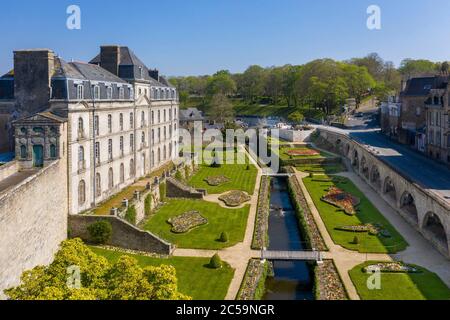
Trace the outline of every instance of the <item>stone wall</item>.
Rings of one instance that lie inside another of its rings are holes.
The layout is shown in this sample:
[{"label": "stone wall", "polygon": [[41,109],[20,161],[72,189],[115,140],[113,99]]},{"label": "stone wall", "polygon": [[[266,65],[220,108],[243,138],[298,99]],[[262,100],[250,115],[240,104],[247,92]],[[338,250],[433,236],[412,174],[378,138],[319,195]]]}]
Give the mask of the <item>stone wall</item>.
[{"label": "stone wall", "polygon": [[204,192],[199,192],[199,191],[184,184],[173,178],[167,178],[166,181],[167,187],[166,192],[166,196],[172,198],[178,198],[199,199],[203,199]]},{"label": "stone wall", "polygon": [[0,166],[0,181],[5,179],[18,172],[19,170],[19,164],[17,161],[13,161]]},{"label": "stone wall", "polygon": [[31,269],[38,265],[46,265],[51,263],[60,243],[67,238],[67,186],[66,161],[60,160],[54,162],[0,196],[0,299],[5,298],[2,292],[7,288],[18,285],[23,271]]},{"label": "stone wall", "polygon": [[298,130],[289,130],[281,129],[279,132],[279,137],[284,140],[286,140],[292,142],[304,142],[309,141],[309,139],[313,131],[311,130],[302,131]]},{"label": "stone wall", "polygon": [[117,217],[113,216],[76,215],[69,215],[69,232],[71,238],[80,238],[89,243],[90,237],[87,229],[89,225],[99,221],[107,221],[111,223],[113,229],[113,233],[108,245],[133,250],[164,255],[170,255],[173,251],[173,246],[169,243],[161,239],[149,232],[141,230],[129,223]]}]

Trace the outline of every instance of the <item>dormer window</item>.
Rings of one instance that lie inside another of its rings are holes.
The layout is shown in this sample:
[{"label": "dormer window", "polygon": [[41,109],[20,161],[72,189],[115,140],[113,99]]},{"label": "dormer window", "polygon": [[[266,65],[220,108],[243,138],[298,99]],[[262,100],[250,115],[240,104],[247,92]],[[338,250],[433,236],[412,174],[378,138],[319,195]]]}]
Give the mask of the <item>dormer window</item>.
[{"label": "dormer window", "polygon": [[81,100],[84,99],[84,86],[82,85],[78,85],[77,88],[77,100]]},{"label": "dormer window", "polygon": [[141,67],[139,67],[139,75],[142,80],[143,78],[143,68]]},{"label": "dormer window", "polygon": [[124,98],[124,89],[125,88],[121,87],[119,89],[119,99],[123,100]]},{"label": "dormer window", "polygon": [[113,93],[113,89],[112,87],[108,87],[107,90],[107,98],[108,100],[112,100]]},{"label": "dormer window", "polygon": [[100,87],[96,85],[95,87],[94,85],[94,98],[95,100],[99,100],[100,98]]}]

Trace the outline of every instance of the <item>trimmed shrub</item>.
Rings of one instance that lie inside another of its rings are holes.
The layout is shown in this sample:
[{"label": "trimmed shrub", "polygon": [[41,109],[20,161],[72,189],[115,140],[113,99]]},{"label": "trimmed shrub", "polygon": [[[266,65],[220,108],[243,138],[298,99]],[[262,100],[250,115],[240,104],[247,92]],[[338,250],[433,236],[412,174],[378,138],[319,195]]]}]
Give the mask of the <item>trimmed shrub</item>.
[{"label": "trimmed shrub", "polygon": [[246,166],[246,170],[249,171],[250,170],[250,166],[248,163]]},{"label": "trimmed shrub", "polygon": [[88,230],[90,237],[90,239],[93,243],[98,244],[107,244],[110,239],[112,235],[112,225],[107,221],[98,221],[88,226]]},{"label": "trimmed shrub", "polygon": [[136,218],[137,214],[136,211],[135,206],[129,206],[127,210],[124,219],[125,217],[125,220],[134,225],[136,224]]},{"label": "trimmed shrub", "polygon": [[152,194],[151,194],[147,195],[147,196],[144,201],[144,210],[146,215],[150,215],[151,213],[152,198]]},{"label": "trimmed shrub", "polygon": [[163,201],[166,199],[166,183],[160,183],[159,188],[160,196],[160,200]]},{"label": "trimmed shrub", "polygon": [[215,254],[211,259],[209,265],[210,268],[214,269],[218,269],[222,267],[222,261],[219,255],[217,254]]},{"label": "trimmed shrub", "polygon": [[356,235],[353,240],[353,244],[358,245],[359,243],[359,239]]},{"label": "trimmed shrub", "polygon": [[229,241],[229,237],[227,232],[222,232],[219,239],[221,241],[219,242],[227,243]]}]

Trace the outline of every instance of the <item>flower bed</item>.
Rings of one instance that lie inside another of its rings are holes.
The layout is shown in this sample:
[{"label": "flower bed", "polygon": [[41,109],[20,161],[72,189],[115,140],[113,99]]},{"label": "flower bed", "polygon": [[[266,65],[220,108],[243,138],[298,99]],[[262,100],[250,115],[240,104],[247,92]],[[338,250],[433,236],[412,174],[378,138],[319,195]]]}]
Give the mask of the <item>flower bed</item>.
[{"label": "flower bed", "polygon": [[342,209],[348,215],[357,215],[356,207],[360,202],[359,198],[356,197],[351,194],[344,191],[336,187],[331,187],[328,192],[325,196],[323,196],[321,200],[327,203],[335,206]]},{"label": "flower bed", "polygon": [[205,178],[204,181],[207,182],[208,185],[213,186],[218,186],[222,185],[231,181],[228,177],[221,175],[219,176],[213,176]]},{"label": "flower bed", "polygon": [[231,191],[224,195],[218,198],[222,201],[229,207],[237,207],[245,203],[246,202],[250,201],[251,197],[245,192],[236,190],[232,191]]},{"label": "flower bed", "polygon": [[317,265],[315,269],[315,292],[316,300],[347,300],[348,298],[347,293],[336,268],[332,260],[324,260],[322,264]]},{"label": "flower bed", "polygon": [[287,155],[292,156],[319,156],[320,154],[321,153],[317,151],[312,149],[302,148],[304,149],[296,149],[288,150],[286,153]]},{"label": "flower bed", "polygon": [[405,264],[401,262],[386,262],[382,263],[379,263],[367,266],[362,270],[367,273],[378,271],[379,271],[383,273],[420,273],[421,271],[417,268],[411,265]]},{"label": "flower bed", "polygon": [[336,230],[343,231],[359,233],[364,233],[368,232],[370,235],[377,236],[379,235],[390,239],[391,235],[388,230],[383,227],[382,225],[378,224],[374,224],[368,223],[370,224],[366,224],[351,226],[344,226],[335,228]]},{"label": "flower bed", "polygon": [[190,211],[183,214],[168,220],[168,223],[172,225],[171,231],[178,234],[185,233],[190,231],[195,228],[208,223],[208,220],[201,215],[198,211]]},{"label": "flower bed", "polygon": [[267,276],[269,272],[269,262],[263,263],[257,259],[250,259],[241,287],[235,300],[257,300],[261,299],[264,293],[264,286]]},{"label": "flower bed", "polygon": [[252,247],[253,250],[260,250],[267,245],[267,241],[268,221],[270,209],[270,177],[264,175],[261,179],[261,184],[259,192],[258,204],[257,211],[254,234],[253,236]]}]

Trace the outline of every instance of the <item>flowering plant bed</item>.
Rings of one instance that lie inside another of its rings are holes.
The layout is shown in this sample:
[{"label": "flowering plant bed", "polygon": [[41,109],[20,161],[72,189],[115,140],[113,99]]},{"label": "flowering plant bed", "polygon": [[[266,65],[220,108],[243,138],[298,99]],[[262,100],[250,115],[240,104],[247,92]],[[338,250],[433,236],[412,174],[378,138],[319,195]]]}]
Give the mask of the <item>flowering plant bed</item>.
[{"label": "flowering plant bed", "polygon": [[391,236],[388,230],[385,229],[382,225],[378,224],[372,224],[367,224],[358,225],[350,226],[344,226],[335,228],[336,230],[343,231],[359,233],[364,233],[368,232],[371,235],[376,236],[380,235],[386,238],[390,238]]},{"label": "flowering plant bed", "polygon": [[246,202],[250,201],[251,197],[245,192],[236,190],[234,191],[228,192],[228,193],[218,198],[222,201],[229,207],[237,207],[245,203]]},{"label": "flowering plant bed", "polygon": [[422,271],[415,267],[411,265],[405,264],[402,262],[383,262],[375,264],[367,266],[362,270],[367,273],[378,271],[385,273],[421,273]]},{"label": "flowering plant bed", "polygon": [[224,184],[230,182],[230,180],[228,177],[221,175],[219,176],[213,176],[205,178],[204,181],[208,183],[208,185],[213,186],[219,186]]},{"label": "flowering plant bed", "polygon": [[169,218],[168,222],[172,227],[171,231],[178,234],[185,233],[190,231],[195,228],[208,223],[208,220],[201,215],[198,211],[190,211],[178,216],[170,219]]},{"label": "flowering plant bed", "polygon": [[301,148],[303,149],[292,149],[287,151],[286,154],[290,156],[319,156],[320,154],[321,153],[315,150],[306,148]]},{"label": "flowering plant bed", "polygon": [[360,199],[336,187],[331,187],[326,195],[321,198],[321,200],[327,203],[335,206],[342,209],[348,215],[352,216],[357,214],[356,207],[360,203]]}]

